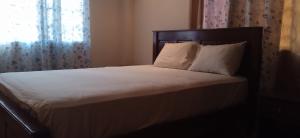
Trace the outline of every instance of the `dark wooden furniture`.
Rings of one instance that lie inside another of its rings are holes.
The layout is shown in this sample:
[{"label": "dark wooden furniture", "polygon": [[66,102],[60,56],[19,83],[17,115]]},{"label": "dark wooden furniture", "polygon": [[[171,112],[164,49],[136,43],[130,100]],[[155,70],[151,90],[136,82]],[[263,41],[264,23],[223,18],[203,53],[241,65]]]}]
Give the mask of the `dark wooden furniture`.
[{"label": "dark wooden furniture", "polygon": [[268,137],[279,138],[299,138],[300,136],[300,108],[299,110],[300,104],[300,98],[290,97],[289,95],[281,94],[273,94],[275,95],[262,96],[260,102],[260,124],[259,128],[260,136],[262,138]]},{"label": "dark wooden furniture", "polygon": [[[185,30],[163,31],[155,31],[153,37],[154,37],[153,48],[153,62],[166,42],[198,41],[199,43],[206,44],[220,44],[247,41],[247,44],[243,60],[239,71],[239,75],[246,77],[248,80],[249,93],[246,102],[236,107],[242,107],[240,108],[232,107],[207,115],[202,115],[198,117],[188,119],[180,120],[176,122],[161,124],[130,134],[123,137],[155,137],[163,135],[168,136],[172,135],[175,137],[198,137],[200,133],[198,130],[192,131],[200,124],[205,124],[204,128],[208,128],[210,124],[214,128],[216,124],[220,123],[216,118],[221,118],[225,123],[227,125],[233,122],[225,122],[228,120],[226,117],[236,118],[236,116],[242,116],[238,113],[243,113],[243,119],[247,121],[249,126],[253,128],[256,116],[256,107],[259,83],[261,64],[262,39],[263,29],[259,27],[254,27],[250,28],[237,28],[221,29],[199,30]],[[51,138],[50,131],[36,120],[27,112],[23,110],[8,98],[4,96],[0,93],[0,106],[1,104],[0,113],[1,120],[0,129],[0,136],[6,138]],[[210,121],[216,122],[214,124]],[[207,123],[202,123],[206,121]]]},{"label": "dark wooden furniture", "polygon": [[50,134],[47,128],[46,128],[42,125],[27,112],[23,110],[19,107],[13,102],[9,99],[1,94],[0,95],[0,134],[1,138],[49,138]]}]

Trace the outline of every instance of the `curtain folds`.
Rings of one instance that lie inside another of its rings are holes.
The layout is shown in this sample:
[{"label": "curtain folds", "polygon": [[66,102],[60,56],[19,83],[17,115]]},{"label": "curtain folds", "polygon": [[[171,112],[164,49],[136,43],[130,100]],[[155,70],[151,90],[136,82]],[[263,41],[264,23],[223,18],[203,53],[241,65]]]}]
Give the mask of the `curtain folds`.
[{"label": "curtain folds", "polygon": [[280,31],[282,19],[283,6],[284,0],[203,0],[205,4],[204,3],[203,18],[204,16],[203,27],[206,28],[215,28],[238,27],[243,27],[260,26],[264,27],[263,50],[262,80],[262,90],[269,92],[273,86],[275,81],[276,66],[279,48],[280,38]]},{"label": "curtain folds", "polygon": [[191,0],[191,11],[190,24],[190,28],[193,29],[198,29],[203,28],[202,24],[203,20],[203,16],[202,16],[204,4],[204,1],[202,0]]},{"label": "curtain folds", "polygon": [[300,67],[300,12],[300,1],[298,0],[284,0],[284,10],[283,15],[281,32],[280,51],[279,66],[277,74],[277,83],[275,88],[280,91],[285,92],[285,94],[290,95],[294,97],[299,97],[300,95],[299,93],[300,89],[300,71],[299,73]]},{"label": "curtain folds", "polygon": [[291,51],[294,53],[299,55],[300,53],[300,34],[299,36],[300,30],[300,1],[298,0],[285,0],[284,3],[284,9],[282,25],[281,34],[281,38],[280,49],[283,50]]},{"label": "curtain folds", "polygon": [[0,17],[2,22],[0,28],[0,35],[5,37],[0,38],[0,72],[23,71],[28,71],[73,68],[83,68],[89,66],[90,58],[89,54],[90,44],[89,13],[89,0],[34,0],[30,3],[23,2],[22,0],[3,0],[0,6],[0,8],[11,12],[1,12]]}]

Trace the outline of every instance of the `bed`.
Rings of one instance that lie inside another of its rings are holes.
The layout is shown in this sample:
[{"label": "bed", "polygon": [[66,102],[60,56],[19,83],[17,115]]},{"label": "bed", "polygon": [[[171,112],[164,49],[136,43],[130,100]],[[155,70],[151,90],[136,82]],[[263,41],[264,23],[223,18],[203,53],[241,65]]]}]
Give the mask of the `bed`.
[{"label": "bed", "polygon": [[160,68],[150,65],[80,69],[72,70],[42,71],[36,72],[6,73],[0,75],[0,95],[1,107],[0,111],[1,125],[0,136],[6,138],[26,137],[31,138],[46,138],[50,137],[57,138],[70,137],[74,138],[89,137],[110,137],[114,136],[131,137],[143,137],[155,133],[157,129],[161,132],[163,127],[177,129],[175,125],[182,126],[183,122],[192,122],[208,116],[221,115],[225,112],[236,113],[244,112],[246,120],[253,122],[255,118],[256,99],[258,93],[262,38],[262,28],[234,28],[228,29],[194,30],[154,31],[153,52],[153,59],[155,60],[165,43],[173,42],[178,43],[189,41],[196,41],[202,44],[220,44],[247,41],[246,51],[237,76],[230,76],[208,73],[195,72],[175,69]]}]

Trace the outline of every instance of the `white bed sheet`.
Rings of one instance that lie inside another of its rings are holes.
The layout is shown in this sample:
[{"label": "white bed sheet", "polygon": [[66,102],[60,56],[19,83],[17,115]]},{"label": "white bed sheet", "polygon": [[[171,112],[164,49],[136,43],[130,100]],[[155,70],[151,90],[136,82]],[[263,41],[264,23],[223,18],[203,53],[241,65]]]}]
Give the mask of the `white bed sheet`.
[{"label": "white bed sheet", "polygon": [[228,106],[236,104],[243,101],[247,93],[247,81],[245,78],[206,73],[155,67],[151,65],[145,65],[141,66],[110,67],[69,70],[45,71],[13,73],[5,73],[0,75],[0,90],[6,95],[20,104],[23,108],[30,108],[41,122],[50,128],[55,138],[63,138],[70,137],[75,138],[88,137],[92,138],[122,134],[144,128],[154,124],[185,118],[218,110]]}]

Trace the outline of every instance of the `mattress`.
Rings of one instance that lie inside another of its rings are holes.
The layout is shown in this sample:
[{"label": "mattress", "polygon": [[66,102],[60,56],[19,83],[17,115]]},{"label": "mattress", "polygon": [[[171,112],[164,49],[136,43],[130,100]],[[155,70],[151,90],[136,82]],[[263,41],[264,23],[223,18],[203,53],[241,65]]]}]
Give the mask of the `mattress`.
[{"label": "mattress", "polygon": [[173,69],[161,68],[149,65],[137,66],[111,67],[67,70],[10,73],[5,73],[0,75],[0,91],[7,96],[16,102],[23,108],[31,111],[36,118],[50,129],[55,138],[67,138],[65,137],[80,138],[87,137],[91,138],[106,137],[128,133],[134,131],[159,123],[171,121],[208,113],[222,109],[242,102],[245,98],[247,94],[247,79],[240,77],[235,77],[215,74]]}]

